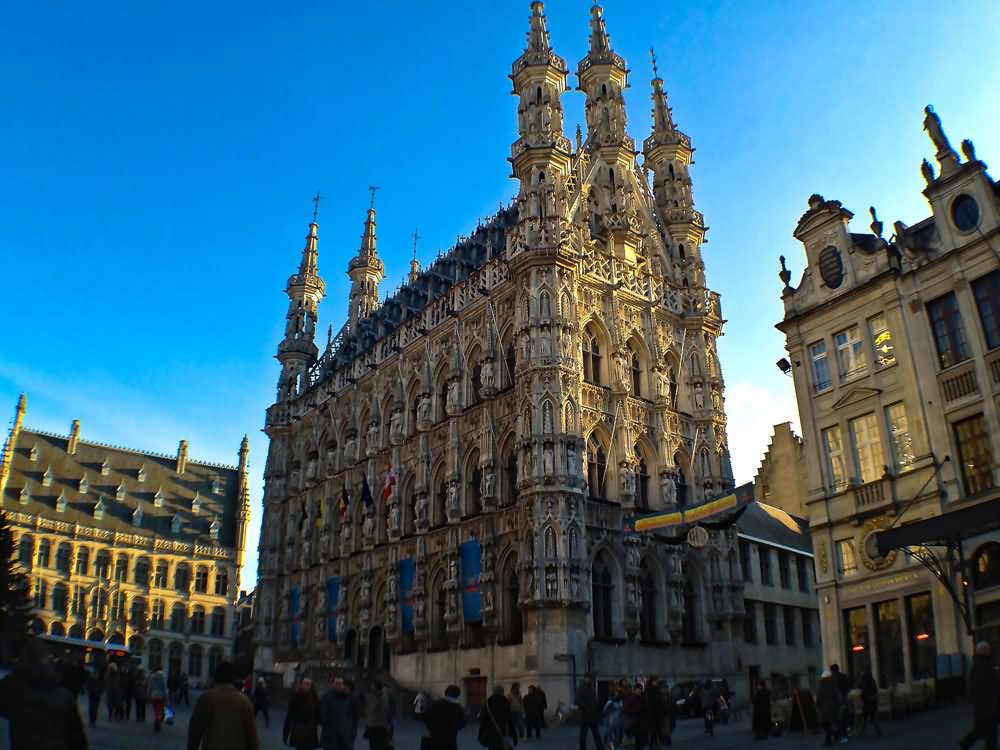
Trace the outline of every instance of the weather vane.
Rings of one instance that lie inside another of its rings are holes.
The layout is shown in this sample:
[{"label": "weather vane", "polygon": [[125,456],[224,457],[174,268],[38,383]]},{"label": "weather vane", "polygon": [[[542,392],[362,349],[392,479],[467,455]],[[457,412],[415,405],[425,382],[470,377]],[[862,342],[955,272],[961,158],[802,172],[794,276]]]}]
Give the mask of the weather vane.
[{"label": "weather vane", "polygon": [[417,230],[416,227],[412,236],[413,242],[413,259],[416,260],[417,254],[417,242],[421,237],[418,232],[418,228]]},{"label": "weather vane", "polygon": [[659,78],[658,71],[657,62],[654,48],[650,46],[650,50],[649,50],[652,62],[652,67],[654,75],[654,78]]},{"label": "weather vane", "polygon": [[368,189],[369,189],[371,198],[370,203],[370,209],[374,209],[375,195],[376,191],[380,189],[379,186],[374,185],[370,185]]},{"label": "weather vane", "polygon": [[321,193],[318,189],[315,195],[312,200],[314,204],[313,219],[313,223],[316,223],[318,215],[319,207],[322,198]]}]

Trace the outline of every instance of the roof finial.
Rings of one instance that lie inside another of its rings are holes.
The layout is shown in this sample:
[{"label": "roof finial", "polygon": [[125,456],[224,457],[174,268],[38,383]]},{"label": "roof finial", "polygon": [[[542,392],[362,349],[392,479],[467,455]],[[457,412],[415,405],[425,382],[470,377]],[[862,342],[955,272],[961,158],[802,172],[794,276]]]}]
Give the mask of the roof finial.
[{"label": "roof finial", "polygon": [[651,57],[653,74],[655,79],[659,79],[659,75],[655,51],[653,47],[650,47],[649,51]]},{"label": "roof finial", "polygon": [[415,228],[412,236],[413,244],[413,260],[417,260],[417,241],[422,238],[419,234],[418,228]]},{"label": "roof finial", "polygon": [[312,220],[312,223],[317,223],[318,214],[320,202],[322,198],[320,190],[318,190],[312,200],[314,204],[314,208]]},{"label": "roof finial", "polygon": [[374,210],[375,196],[376,192],[380,189],[379,186],[374,185],[370,185],[368,188],[370,192],[370,210]]},{"label": "roof finial", "polygon": [[881,239],[883,234],[884,228],[883,222],[878,219],[875,206],[871,206],[869,210],[872,218],[872,222],[870,226],[874,235]]}]

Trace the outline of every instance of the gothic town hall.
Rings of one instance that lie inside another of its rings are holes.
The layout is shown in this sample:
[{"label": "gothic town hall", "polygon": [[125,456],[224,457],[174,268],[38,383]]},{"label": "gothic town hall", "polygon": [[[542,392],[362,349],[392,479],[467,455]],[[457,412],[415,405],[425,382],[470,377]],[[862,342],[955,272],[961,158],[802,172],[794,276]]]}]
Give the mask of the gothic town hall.
[{"label": "gothic town hall", "polygon": [[623,92],[628,84],[628,64],[612,47],[600,6],[591,8],[589,50],[577,66],[578,90],[585,96],[586,130],[566,138],[561,97],[568,91],[568,64],[551,47],[541,1],[531,4],[526,50],[512,64],[517,133],[509,158],[520,186],[517,198],[424,270],[414,263],[407,284],[380,302],[384,265],[377,252],[375,207],[367,212],[361,246],[346,268],[352,282],[346,322],[321,351],[315,344],[325,286],[318,265],[318,225],[310,225],[299,268],[287,281],[288,309],[276,401],[266,412],[269,439],[256,622],[259,668],[296,673],[365,668],[407,687],[442,688],[459,682],[473,704],[493,681],[539,684],[553,701],[571,697],[572,676],[591,668],[601,679],[659,673],[673,682],[689,676],[732,676],[740,671],[733,643],[740,639],[743,597],[734,526],[712,530],[704,548],[623,531],[628,515],[693,504],[732,488],[717,340],[723,331],[719,295],[707,289],[702,256],[705,226],[692,198],[690,137],[676,128],[654,63],[651,86],[652,128],[638,150],[628,128]]}]

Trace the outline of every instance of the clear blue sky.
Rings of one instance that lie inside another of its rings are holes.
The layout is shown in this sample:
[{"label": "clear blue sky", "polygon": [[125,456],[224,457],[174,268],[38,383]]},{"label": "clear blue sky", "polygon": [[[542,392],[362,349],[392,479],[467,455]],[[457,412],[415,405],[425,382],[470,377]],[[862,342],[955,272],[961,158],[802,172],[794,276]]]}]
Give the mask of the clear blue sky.
[{"label": "clear blue sky", "polygon": [[[241,435],[250,434],[255,504],[245,582],[254,581],[265,436],[259,431],[279,373],[274,354],[285,314],[284,282],[297,263],[315,190],[322,188],[320,268],[328,283],[320,324],[340,327],[346,310],[346,263],[358,246],[369,184],[378,184],[378,245],[393,289],[406,272],[414,227],[420,227],[419,258],[426,262],[514,194],[506,159],[515,133],[515,107],[507,74],[524,45],[529,3],[307,3],[20,3],[6,8],[0,34],[0,97],[0,266],[4,312],[0,351],[0,414],[11,415],[18,392],[29,393],[28,425],[63,433],[79,417],[84,438],[171,453],[185,436],[196,458],[234,463]],[[781,317],[777,256],[784,252],[797,278],[804,256],[790,233],[813,191],[840,200],[857,214],[854,231],[867,231],[867,206],[875,204],[883,220],[914,223],[926,215],[918,164],[933,151],[921,128],[923,105],[933,102],[954,144],[970,136],[985,162],[1000,162],[1000,54],[996,42],[1000,5],[994,2],[762,2],[668,3],[623,1],[605,3],[612,43],[632,66],[629,131],[639,141],[649,133],[649,46],[655,45],[676,121],[695,143],[694,195],[711,228],[704,251],[710,285],[721,292],[728,325],[720,344],[737,481],[750,480],[776,421],[797,420],[790,382],[774,368],[784,343],[772,325]],[[546,5],[554,45],[574,71],[587,46],[587,2],[556,0]],[[568,136],[582,116],[581,96],[565,95]]]}]

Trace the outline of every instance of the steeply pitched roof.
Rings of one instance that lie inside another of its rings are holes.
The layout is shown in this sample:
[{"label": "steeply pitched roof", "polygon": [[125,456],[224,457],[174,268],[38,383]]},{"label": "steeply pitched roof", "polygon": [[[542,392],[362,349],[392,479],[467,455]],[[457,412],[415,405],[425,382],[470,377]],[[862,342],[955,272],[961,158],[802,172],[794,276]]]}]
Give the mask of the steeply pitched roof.
[{"label": "steeply pitched roof", "polygon": [[811,554],[813,550],[807,520],[791,515],[780,509],[755,500],[747,506],[737,523],[739,533],[766,542],[770,542]]},{"label": "steeply pitched roof", "polygon": [[[183,473],[177,473],[177,458],[79,440],[74,454],[67,451],[68,437],[22,428],[14,447],[10,475],[4,491],[3,506],[60,521],[126,533],[152,536],[187,543],[211,544],[210,525],[217,518],[219,525],[218,545],[232,548],[235,542],[240,493],[240,481],[238,468],[187,460]],[[133,527],[133,513],[137,507],[142,511],[141,527]],[[100,519],[94,518],[94,508],[100,499],[105,511]],[[179,533],[173,533],[171,522],[176,514],[182,521]],[[56,507],[60,495],[66,500],[65,510],[60,512]],[[158,492],[162,493],[162,507],[156,507],[154,500]],[[25,505],[20,504],[24,487],[30,495]],[[51,470],[51,481],[46,487],[43,480],[47,470]],[[81,492],[81,480],[86,477],[86,492]],[[107,462],[108,474],[102,476],[102,466]],[[196,496],[198,513],[191,510]],[[124,498],[119,500],[119,486],[124,490]],[[140,469],[145,479],[139,481]]]}]

